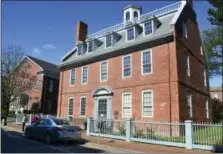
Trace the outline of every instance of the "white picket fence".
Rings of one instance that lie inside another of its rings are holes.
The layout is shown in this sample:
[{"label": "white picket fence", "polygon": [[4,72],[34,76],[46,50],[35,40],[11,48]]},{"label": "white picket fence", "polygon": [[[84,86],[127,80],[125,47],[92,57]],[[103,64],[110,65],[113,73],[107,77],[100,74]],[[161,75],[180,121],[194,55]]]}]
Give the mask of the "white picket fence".
[{"label": "white picket fence", "polygon": [[183,123],[175,122],[177,123],[159,122],[148,122],[124,120],[94,120],[89,118],[87,121],[87,135],[106,137],[111,138],[124,140],[129,141],[133,141],[147,143],[164,145],[180,147],[184,147],[188,149],[199,149],[214,150],[215,147],[223,147],[223,123],[216,124],[210,123],[203,124],[205,123],[194,123],[189,120]]}]

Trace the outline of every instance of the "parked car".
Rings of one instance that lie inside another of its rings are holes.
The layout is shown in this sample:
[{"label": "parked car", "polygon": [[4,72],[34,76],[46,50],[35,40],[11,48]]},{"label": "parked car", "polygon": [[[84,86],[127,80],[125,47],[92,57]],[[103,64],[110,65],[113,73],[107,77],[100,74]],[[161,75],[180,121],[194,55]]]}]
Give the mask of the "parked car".
[{"label": "parked car", "polygon": [[80,127],[71,125],[69,121],[63,119],[55,118],[51,118],[47,117],[49,118],[42,118],[35,123],[30,125],[26,126],[25,131],[25,136],[28,138],[33,138],[43,140],[50,144],[58,141],[65,140],[72,143],[74,140],[80,141],[81,137],[81,129]]}]

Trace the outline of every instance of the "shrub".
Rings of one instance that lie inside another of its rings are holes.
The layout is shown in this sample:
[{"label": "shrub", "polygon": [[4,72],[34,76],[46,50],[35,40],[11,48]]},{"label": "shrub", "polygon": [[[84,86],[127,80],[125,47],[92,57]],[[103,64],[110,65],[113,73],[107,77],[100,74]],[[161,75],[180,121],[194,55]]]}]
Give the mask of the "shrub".
[{"label": "shrub", "polygon": [[124,126],[124,125],[118,127],[119,132],[122,136],[126,135],[126,130]]},{"label": "shrub", "polygon": [[223,104],[220,100],[216,99],[211,99],[212,114],[212,121],[215,122],[219,122],[223,121]]}]

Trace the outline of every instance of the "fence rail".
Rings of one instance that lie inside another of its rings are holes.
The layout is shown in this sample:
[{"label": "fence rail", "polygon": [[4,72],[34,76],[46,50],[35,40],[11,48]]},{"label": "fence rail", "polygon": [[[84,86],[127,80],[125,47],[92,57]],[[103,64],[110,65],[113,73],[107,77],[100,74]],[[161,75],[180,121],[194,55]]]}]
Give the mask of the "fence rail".
[{"label": "fence rail", "polygon": [[87,126],[87,135],[100,136],[104,137],[120,139],[128,141],[133,141],[147,143],[166,145],[170,146],[185,147],[189,149],[197,148],[198,149],[204,149],[211,150],[217,146],[223,146],[223,123],[218,124],[204,123],[193,123],[189,120],[184,123],[179,123],[157,122],[148,122],[124,120],[98,120],[88,119]]}]

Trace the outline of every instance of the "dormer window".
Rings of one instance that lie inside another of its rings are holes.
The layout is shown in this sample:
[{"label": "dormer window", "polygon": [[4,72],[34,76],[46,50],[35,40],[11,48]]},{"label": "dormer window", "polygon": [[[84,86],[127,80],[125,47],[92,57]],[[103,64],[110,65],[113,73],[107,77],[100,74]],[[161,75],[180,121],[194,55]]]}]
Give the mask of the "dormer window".
[{"label": "dormer window", "polygon": [[182,24],[182,32],[184,37],[187,38],[187,30],[186,23],[184,21]]},{"label": "dormer window", "polygon": [[78,56],[82,55],[83,53],[83,47],[84,46],[80,45],[79,44],[77,52]]},{"label": "dormer window", "polygon": [[94,42],[92,41],[91,40],[88,44],[88,49],[87,47],[88,53],[89,53],[93,52],[94,46]]},{"label": "dormer window", "polygon": [[108,48],[112,46],[112,34],[108,35],[106,37],[106,48]]},{"label": "dormer window", "polygon": [[126,21],[129,21],[130,19],[130,12],[127,12],[126,15]]},{"label": "dormer window", "polygon": [[138,16],[138,12],[136,11],[134,11],[134,18],[137,18]]},{"label": "dormer window", "polygon": [[135,27],[130,27],[132,28],[128,28],[127,31],[127,41],[130,41],[135,39],[134,28]]},{"label": "dormer window", "polygon": [[152,25],[152,21],[148,21],[150,22],[146,22],[144,25],[144,32],[145,36],[151,34],[153,31]]}]

